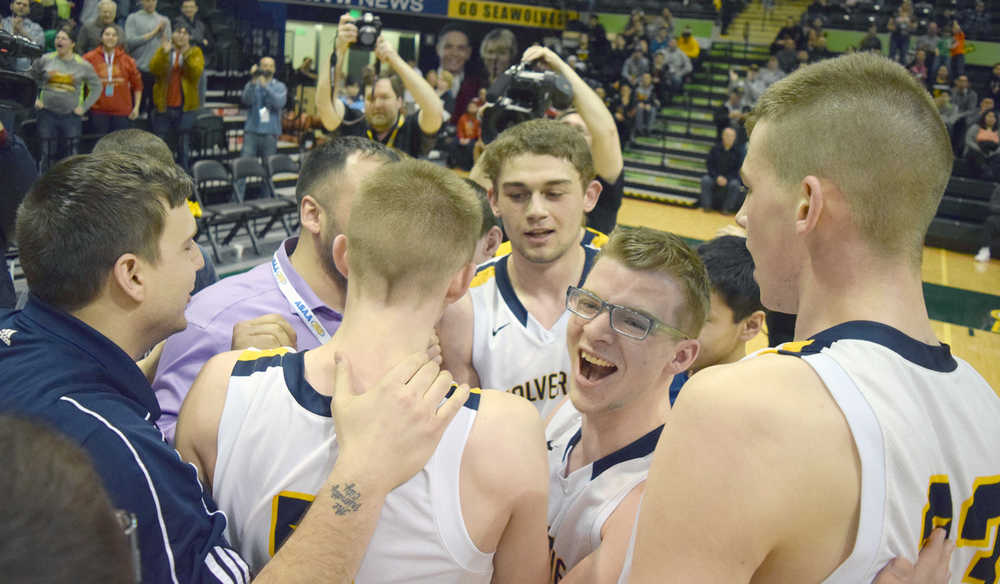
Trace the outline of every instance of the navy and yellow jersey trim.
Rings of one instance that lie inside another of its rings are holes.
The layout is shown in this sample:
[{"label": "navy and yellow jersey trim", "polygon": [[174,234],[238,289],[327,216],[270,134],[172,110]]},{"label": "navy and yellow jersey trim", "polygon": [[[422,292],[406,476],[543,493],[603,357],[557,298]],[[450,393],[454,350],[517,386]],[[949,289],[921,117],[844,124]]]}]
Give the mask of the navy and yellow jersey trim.
[{"label": "navy and yellow jersey trim", "polygon": [[293,350],[287,347],[281,347],[276,349],[264,350],[257,350],[249,349],[244,351],[240,354],[231,374],[232,376],[241,377],[247,377],[257,372],[264,371],[269,368],[281,365],[283,355]]},{"label": "navy and yellow jersey trim", "polygon": [[[304,360],[305,352],[294,352],[287,347],[265,351],[246,351],[241,355],[233,371],[233,376],[248,376],[271,367],[281,367],[286,386],[295,401],[303,408],[319,416],[332,417],[331,397],[317,392],[305,378],[304,371]],[[463,407],[478,411],[481,392],[479,389],[472,389]],[[457,387],[453,385],[445,397],[450,397]]]},{"label": "navy and yellow jersey trim", "polygon": [[[527,326],[528,312],[518,297],[510,279],[508,264],[509,256],[504,256],[481,266],[469,287],[477,287],[487,282],[491,279],[495,279],[497,287],[505,303],[518,322],[523,326]],[[585,245],[585,263],[577,286],[582,287],[594,264],[599,253],[599,249]]]},{"label": "navy and yellow jersey trim", "polygon": [[[599,250],[608,240],[608,236],[600,232],[589,227],[585,227],[583,236],[580,243],[581,247],[592,247]],[[512,250],[511,244],[509,240],[501,243],[494,255],[497,258],[510,254]]]},{"label": "navy and yellow jersey trim", "polygon": [[784,355],[801,356],[819,353],[825,348],[829,348],[838,340],[860,340],[878,344],[894,352],[904,359],[926,369],[945,373],[953,371],[959,366],[951,353],[949,345],[942,343],[938,346],[928,345],[910,337],[898,330],[882,323],[870,321],[848,321],[825,330],[804,341],[786,343],[765,352]]},{"label": "navy and yellow jersey trim", "polygon": [[[661,425],[624,447],[597,460],[592,465],[591,481],[595,479],[602,473],[616,465],[630,460],[642,458],[651,454],[655,449],[664,426]],[[562,458],[564,462],[568,459],[569,454],[582,438],[582,427],[573,436],[568,443]]]}]

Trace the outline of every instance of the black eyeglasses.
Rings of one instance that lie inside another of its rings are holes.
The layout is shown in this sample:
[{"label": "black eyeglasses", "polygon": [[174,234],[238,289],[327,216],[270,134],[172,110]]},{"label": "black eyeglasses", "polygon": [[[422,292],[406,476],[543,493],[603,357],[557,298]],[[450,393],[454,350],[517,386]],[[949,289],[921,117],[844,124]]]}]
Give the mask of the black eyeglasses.
[{"label": "black eyeglasses", "polygon": [[614,331],[627,337],[639,340],[645,339],[654,328],[662,328],[682,339],[691,339],[689,335],[678,329],[649,316],[629,308],[609,303],[593,293],[574,286],[569,286],[567,290],[566,307],[573,313],[587,320],[592,320],[605,310],[609,312],[610,325]]}]

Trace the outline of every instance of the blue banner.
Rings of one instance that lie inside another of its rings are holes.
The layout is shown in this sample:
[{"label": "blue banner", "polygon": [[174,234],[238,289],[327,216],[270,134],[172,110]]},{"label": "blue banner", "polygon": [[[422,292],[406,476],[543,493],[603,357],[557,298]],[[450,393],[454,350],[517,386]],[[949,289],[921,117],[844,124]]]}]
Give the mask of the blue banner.
[{"label": "blue banner", "polygon": [[379,12],[391,12],[420,15],[435,16],[446,16],[448,12],[448,0],[305,0],[304,4],[309,4],[340,8],[348,10],[356,10]]}]

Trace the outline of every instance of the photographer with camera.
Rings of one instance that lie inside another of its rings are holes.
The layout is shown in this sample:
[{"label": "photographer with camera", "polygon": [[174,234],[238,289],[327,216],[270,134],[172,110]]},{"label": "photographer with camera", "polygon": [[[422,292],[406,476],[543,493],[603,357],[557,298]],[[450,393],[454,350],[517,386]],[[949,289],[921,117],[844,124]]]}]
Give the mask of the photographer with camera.
[{"label": "photographer with camera", "polygon": [[621,205],[624,187],[624,165],[618,133],[614,118],[602,100],[580,76],[552,50],[538,45],[527,48],[522,58],[523,62],[540,61],[569,82],[573,96],[572,109],[563,113],[560,120],[580,129],[590,148],[597,180],[601,186],[600,196],[594,208],[588,213],[586,225],[602,233],[609,233],[615,228],[618,211]]},{"label": "photographer with camera", "polygon": [[245,86],[242,96],[242,102],[248,109],[244,129],[244,140],[241,156],[266,158],[277,153],[277,141],[281,131],[281,112],[287,101],[287,88],[284,83],[274,78],[276,64],[272,57],[263,57],[250,71],[252,78]]},{"label": "photographer with camera", "polygon": [[[331,64],[328,57],[320,64],[316,95],[317,111],[326,130],[332,132],[344,125],[342,133],[346,135],[357,135],[371,139],[416,157],[424,155],[432,149],[443,120],[443,110],[440,100],[433,89],[420,74],[406,63],[381,35],[381,22],[368,13],[358,23],[348,14],[341,15],[332,66],[336,68],[332,93],[330,79]],[[343,124],[346,109],[341,99],[333,99],[331,95],[338,95],[344,83],[343,63],[347,60],[348,52],[354,42],[358,48],[374,50],[379,63],[390,66],[398,77],[377,76],[372,82],[363,84],[365,100],[364,118],[353,124]],[[420,110],[408,117],[403,110],[403,89],[410,91]]]}]

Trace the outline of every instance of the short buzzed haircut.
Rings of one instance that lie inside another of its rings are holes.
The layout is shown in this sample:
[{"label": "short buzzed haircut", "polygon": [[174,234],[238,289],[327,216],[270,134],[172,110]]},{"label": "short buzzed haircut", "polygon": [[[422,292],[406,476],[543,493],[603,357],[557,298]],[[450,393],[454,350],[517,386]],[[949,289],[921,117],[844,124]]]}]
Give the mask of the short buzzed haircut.
[{"label": "short buzzed haircut", "polygon": [[449,170],[429,162],[412,159],[380,167],[362,181],[351,210],[351,219],[346,230],[350,271],[349,286],[357,285],[388,300],[413,290],[428,291],[438,287],[472,259],[482,220],[479,200],[464,180]]},{"label": "short buzzed haircut", "polygon": [[752,133],[757,124],[766,123],[768,139],[761,142],[764,153],[782,183],[792,189],[810,174],[831,181],[846,195],[853,223],[872,249],[890,257],[906,253],[911,261],[919,265],[924,236],[935,214],[951,173],[953,158],[948,132],[928,91],[901,65],[875,54],[857,53],[805,66],[770,87],[759,99],[747,120],[747,131]]},{"label": "short buzzed haircut", "polygon": [[145,260],[156,263],[159,259],[159,241],[163,231],[168,210],[182,205],[193,192],[192,181],[179,166],[163,164],[157,160],[116,152],[106,152],[100,155],[83,155],[67,158],[55,165],[34,184],[18,211],[16,232],[21,264],[31,293],[51,305],[69,312],[83,307],[98,297],[116,261],[125,253],[134,253]]},{"label": "short buzzed haircut", "polygon": [[746,246],[746,238],[737,236],[728,235],[715,238],[699,245],[696,250],[706,269],[712,289],[733,312],[733,322],[737,323],[759,310],[764,310],[760,297],[759,287],[753,276],[755,265],[752,257]]},{"label": "short buzzed haircut", "polygon": [[475,181],[469,178],[464,178],[466,184],[473,190],[480,202],[481,211],[483,215],[479,237],[483,237],[494,226],[500,227],[500,223],[493,211],[489,201],[487,190]]},{"label": "short buzzed haircut", "polygon": [[697,338],[708,315],[710,303],[710,283],[705,267],[695,252],[678,235],[645,227],[629,228],[618,227],[614,230],[600,252],[599,260],[612,259],[632,270],[647,272],[659,272],[672,278],[679,286],[684,297],[673,316],[674,322],[666,324],[676,327],[691,338]]},{"label": "short buzzed haircut", "polygon": [[296,200],[300,204],[305,196],[311,196],[328,209],[333,202],[318,191],[336,191],[336,176],[343,172],[348,158],[353,154],[358,153],[363,156],[384,160],[386,162],[397,162],[401,159],[398,154],[381,143],[365,138],[354,136],[345,136],[335,138],[323,144],[306,154],[298,175],[296,186]]},{"label": "short buzzed haircut", "polygon": [[498,190],[498,178],[504,164],[513,157],[524,154],[548,155],[569,161],[578,172],[584,189],[596,176],[592,155],[581,131],[573,126],[555,120],[537,119],[520,123],[503,131],[484,151],[481,159],[483,171],[493,184],[495,190]]},{"label": "short buzzed haircut", "polygon": [[164,140],[155,134],[139,129],[124,129],[109,133],[99,139],[92,151],[93,155],[109,152],[130,153],[151,158],[168,165],[174,165],[174,160],[172,152]]}]

